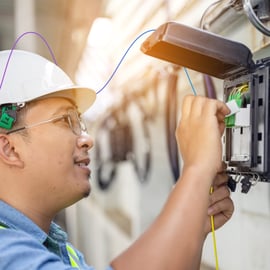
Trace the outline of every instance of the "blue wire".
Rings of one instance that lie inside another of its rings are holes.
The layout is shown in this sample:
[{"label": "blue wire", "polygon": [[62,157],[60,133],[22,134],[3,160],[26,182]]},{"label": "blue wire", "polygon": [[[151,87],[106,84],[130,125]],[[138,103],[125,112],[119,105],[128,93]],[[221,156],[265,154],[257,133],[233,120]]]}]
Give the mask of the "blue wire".
[{"label": "blue wire", "polygon": [[[155,29],[151,29],[149,30],[148,30],[139,35],[130,45],[124,54],[113,72],[107,81],[96,93],[97,94],[98,94],[106,88],[106,87],[112,79],[123,61],[127,54],[131,48],[139,38],[140,38],[144,35],[150,32],[152,32],[156,31]],[[188,72],[186,68],[184,68],[184,70],[185,72],[191,87],[194,95],[196,96],[197,94],[194,86]]]},{"label": "blue wire", "polygon": [[[150,32],[152,32],[156,31],[155,29],[151,29],[144,32],[138,36],[137,37],[130,45],[122,57],[111,75],[107,81],[96,93],[97,94],[98,94],[106,88],[106,87],[112,79],[123,61],[129,51],[138,39],[142,37],[144,35]],[[194,86],[188,72],[186,68],[184,68],[184,70],[185,72],[191,87],[194,95],[196,96],[197,94]]]},{"label": "blue wire", "polygon": [[129,51],[136,41],[140,38],[145,34],[150,32],[154,32],[155,30],[156,29],[152,29],[148,30],[139,35],[131,44],[126,51],[119,62],[115,69],[107,81],[104,85],[104,86],[99,89],[96,93],[97,94],[99,94],[109,83],[114,76],[120,65],[126,56]]},{"label": "blue wire", "polygon": [[191,87],[194,95],[195,97],[197,94],[195,88],[190,77],[188,72],[186,68],[184,68],[184,70],[185,72]]},{"label": "blue wire", "polygon": [[[57,65],[57,63],[54,55],[51,48],[46,40],[42,35],[38,33],[33,31],[29,31],[24,33],[17,38],[13,45],[9,56],[6,65],[0,84],[0,89],[1,89],[6,73],[9,62],[14,49],[21,38],[28,34],[34,34],[40,37],[46,45],[53,59],[55,64]],[[140,34],[130,45],[120,60],[118,64],[113,72],[107,81],[104,85],[104,86],[99,89],[96,93],[97,94],[98,94],[103,90],[104,90],[106,86],[107,86],[114,76],[124,59],[131,48],[135,43],[138,39],[139,39],[144,35],[150,32],[154,32],[156,30],[154,29],[150,29]],[[184,68],[184,70],[185,72],[191,87],[194,95],[196,96],[197,94],[194,86],[192,82],[188,72],[186,68]]]}]

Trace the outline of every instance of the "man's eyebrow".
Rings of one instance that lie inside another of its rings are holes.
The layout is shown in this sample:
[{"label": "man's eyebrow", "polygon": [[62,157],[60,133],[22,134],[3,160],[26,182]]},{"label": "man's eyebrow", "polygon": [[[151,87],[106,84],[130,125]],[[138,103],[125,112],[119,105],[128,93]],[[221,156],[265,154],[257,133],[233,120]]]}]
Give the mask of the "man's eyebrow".
[{"label": "man's eyebrow", "polygon": [[64,105],[59,107],[58,108],[53,114],[54,115],[56,115],[60,113],[67,113],[67,111],[72,110],[73,110],[77,111],[77,107],[76,106],[68,105]]}]

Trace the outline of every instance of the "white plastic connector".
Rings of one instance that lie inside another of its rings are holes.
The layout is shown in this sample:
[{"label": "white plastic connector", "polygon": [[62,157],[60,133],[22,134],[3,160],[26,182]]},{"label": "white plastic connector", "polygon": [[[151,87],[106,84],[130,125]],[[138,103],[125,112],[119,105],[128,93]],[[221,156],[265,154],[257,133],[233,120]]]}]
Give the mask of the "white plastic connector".
[{"label": "white plastic connector", "polygon": [[236,113],[235,118],[235,127],[246,127],[250,126],[250,105],[248,104],[246,108],[240,108],[240,111]]},{"label": "white plastic connector", "polygon": [[228,101],[226,104],[230,110],[231,111],[230,114],[226,115],[226,117],[228,117],[235,114],[240,111],[240,109],[237,104],[236,102],[237,101],[233,99],[233,100]]}]

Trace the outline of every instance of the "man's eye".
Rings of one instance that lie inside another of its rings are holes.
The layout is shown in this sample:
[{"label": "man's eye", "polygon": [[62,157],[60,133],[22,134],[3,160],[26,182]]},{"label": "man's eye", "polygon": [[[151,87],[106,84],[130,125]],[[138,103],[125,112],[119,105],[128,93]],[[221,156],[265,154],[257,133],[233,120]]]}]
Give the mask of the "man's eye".
[{"label": "man's eye", "polygon": [[65,116],[61,118],[60,121],[60,122],[64,124],[69,125],[69,121],[68,116]]}]

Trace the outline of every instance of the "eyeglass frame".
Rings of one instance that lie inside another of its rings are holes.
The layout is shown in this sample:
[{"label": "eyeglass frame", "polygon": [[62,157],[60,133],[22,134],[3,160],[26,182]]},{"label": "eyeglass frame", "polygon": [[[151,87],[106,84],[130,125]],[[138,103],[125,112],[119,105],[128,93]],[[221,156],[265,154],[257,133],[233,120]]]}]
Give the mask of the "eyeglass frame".
[{"label": "eyeglass frame", "polygon": [[[86,132],[87,134],[87,129],[85,124],[77,112],[73,110],[69,110],[68,113],[58,116],[56,116],[47,120],[40,121],[40,122],[28,125],[8,131],[4,134],[8,135],[17,132],[27,129],[39,126],[40,125],[46,124],[48,123],[55,122],[59,121],[63,119],[67,119],[68,121],[69,126],[72,131],[76,136],[80,136],[83,132]],[[72,123],[72,113],[75,117],[73,120],[75,119],[77,122],[75,123],[78,123],[79,131],[76,131],[73,124]]]}]

